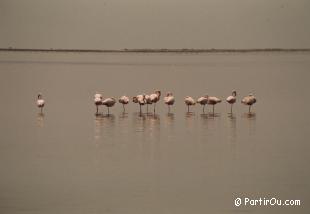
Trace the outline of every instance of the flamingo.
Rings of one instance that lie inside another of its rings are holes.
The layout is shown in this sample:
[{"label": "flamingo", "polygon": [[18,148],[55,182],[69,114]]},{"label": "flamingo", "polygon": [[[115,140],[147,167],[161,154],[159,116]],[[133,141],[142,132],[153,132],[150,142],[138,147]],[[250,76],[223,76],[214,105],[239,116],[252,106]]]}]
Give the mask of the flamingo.
[{"label": "flamingo", "polygon": [[119,104],[120,102],[123,106],[123,111],[125,114],[125,105],[129,103],[129,98],[126,96],[121,96],[119,99]]},{"label": "flamingo", "polygon": [[138,95],[133,97],[132,99],[134,103],[138,103],[140,107],[140,114],[141,116],[142,112],[141,106],[145,104],[146,104],[145,95],[146,94],[141,94],[143,95]]},{"label": "flamingo", "polygon": [[102,94],[96,93],[94,96],[94,103],[96,106],[96,114],[98,114],[98,108],[101,104],[102,106],[102,101],[103,99]]},{"label": "flamingo", "polygon": [[147,114],[148,112],[148,105],[152,104],[152,101],[150,95],[145,95],[145,100],[147,107]]},{"label": "flamingo", "polygon": [[164,96],[164,100],[165,104],[169,105],[168,106],[168,113],[170,113],[170,106],[174,104],[175,100],[172,93],[170,92],[168,92],[166,96],[165,98]]},{"label": "flamingo", "polygon": [[251,112],[251,107],[254,103],[258,102],[257,101],[253,94],[251,92],[249,95],[244,97],[241,101],[241,103],[242,103],[249,106],[249,115]]},{"label": "flamingo", "polygon": [[185,104],[186,104],[188,108],[188,113],[189,111],[189,106],[195,105],[196,103],[194,99],[192,97],[186,96],[184,102],[185,100]]},{"label": "flamingo", "polygon": [[152,94],[151,93],[150,98],[152,102],[153,104],[154,102],[154,115],[155,113],[156,103],[160,100],[161,92],[162,91],[157,90]]},{"label": "flamingo", "polygon": [[43,112],[43,108],[45,104],[45,102],[43,98],[42,100],[42,95],[40,92],[37,97],[37,99],[36,104],[39,109],[40,107],[41,114]]},{"label": "flamingo", "polygon": [[232,109],[233,105],[236,101],[236,98],[237,94],[235,90],[233,92],[232,90],[232,95],[227,97],[226,100],[230,105],[231,103],[231,112],[232,114]]},{"label": "flamingo", "polygon": [[220,99],[216,97],[206,95],[205,97],[207,98],[207,103],[208,105],[212,105],[213,107],[213,116],[214,114],[214,107],[216,104],[221,102],[221,99]]},{"label": "flamingo", "polygon": [[102,101],[102,105],[103,105],[107,106],[108,110],[108,116],[109,114],[109,108],[114,106],[116,102],[116,101],[112,96],[111,98],[107,98]]},{"label": "flamingo", "polygon": [[202,105],[203,105],[203,114],[205,111],[204,112],[205,107],[206,103],[207,105],[208,100],[206,96],[201,96],[203,97],[198,98],[197,103],[198,103]]}]

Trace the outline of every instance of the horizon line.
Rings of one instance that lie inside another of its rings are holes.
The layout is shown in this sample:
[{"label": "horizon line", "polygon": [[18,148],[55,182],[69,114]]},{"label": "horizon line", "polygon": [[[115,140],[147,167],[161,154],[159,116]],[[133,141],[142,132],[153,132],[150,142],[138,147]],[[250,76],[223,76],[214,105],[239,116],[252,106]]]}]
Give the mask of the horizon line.
[{"label": "horizon line", "polygon": [[93,53],[91,52],[98,53],[127,53],[125,52],[132,53],[214,53],[237,52],[241,53],[244,52],[310,52],[310,48],[262,48],[240,49],[218,49],[214,48],[208,49],[183,48],[178,49],[162,48],[157,49],[145,48],[130,49],[126,48],[122,49],[61,49],[57,48],[43,49],[17,48],[8,48],[0,48],[0,51],[33,52],[88,52]]}]

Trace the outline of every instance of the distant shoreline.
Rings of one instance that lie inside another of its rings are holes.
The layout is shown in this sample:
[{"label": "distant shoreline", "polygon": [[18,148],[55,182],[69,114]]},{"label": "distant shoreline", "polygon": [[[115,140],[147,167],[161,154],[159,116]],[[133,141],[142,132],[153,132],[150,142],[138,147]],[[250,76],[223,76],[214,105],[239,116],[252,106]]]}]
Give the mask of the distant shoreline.
[{"label": "distant shoreline", "polygon": [[261,52],[310,52],[310,48],[300,49],[284,49],[278,48],[256,49],[128,49],[112,50],[90,49],[33,49],[11,48],[0,48],[0,51],[19,52],[67,52],[90,53],[238,53]]}]

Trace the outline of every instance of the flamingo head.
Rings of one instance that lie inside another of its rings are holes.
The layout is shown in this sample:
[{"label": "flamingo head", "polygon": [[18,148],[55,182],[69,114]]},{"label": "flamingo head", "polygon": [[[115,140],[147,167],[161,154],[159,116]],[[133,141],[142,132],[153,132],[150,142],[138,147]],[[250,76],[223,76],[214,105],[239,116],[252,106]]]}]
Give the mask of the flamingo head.
[{"label": "flamingo head", "polygon": [[95,96],[94,94],[95,99],[97,97],[101,99],[103,99],[102,94],[96,91]]},{"label": "flamingo head", "polygon": [[156,90],[155,93],[156,94],[160,97],[161,95],[161,91],[160,90]]},{"label": "flamingo head", "polygon": [[37,95],[38,99],[40,99],[42,98],[42,93],[38,93],[38,97]]},{"label": "flamingo head", "polygon": [[233,90],[232,93],[233,96],[237,96],[237,94],[236,90]]}]

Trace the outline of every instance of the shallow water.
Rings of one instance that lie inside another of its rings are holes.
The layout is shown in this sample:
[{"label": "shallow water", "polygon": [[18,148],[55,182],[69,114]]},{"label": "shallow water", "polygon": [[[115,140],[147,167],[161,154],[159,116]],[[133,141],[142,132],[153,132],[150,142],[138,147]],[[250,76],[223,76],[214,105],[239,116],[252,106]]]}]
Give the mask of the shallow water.
[{"label": "shallow water", "polygon": [[[1,99],[0,124],[0,213],[131,213],[135,214],[158,213],[309,213],[310,184],[308,135],[310,128],[309,105],[310,53],[190,54],[140,54],[126,53],[122,54],[54,53],[14,53],[0,52],[0,95]],[[164,94],[171,90],[177,100],[169,115],[162,101],[156,105],[156,114],[147,114],[139,115],[138,106],[131,103],[126,107],[126,114],[122,113],[122,106],[118,104],[110,110],[111,116],[106,116],[107,108],[100,108],[101,115],[94,115],[93,94],[97,91],[108,97],[118,97],[124,94],[131,96],[142,93],[150,93],[159,88]],[[215,115],[202,113],[202,107],[197,105],[191,108],[189,114],[183,100],[186,95],[197,97],[207,94],[217,96],[223,99],[229,95],[233,89],[237,89],[238,99],[233,115],[229,114],[230,108],[224,101],[215,107]],[[291,199],[300,199],[302,206],[246,206],[234,207],[235,197]],[[253,114],[247,114],[247,107],[240,104],[240,99],[252,91],[259,101],[253,107]],[[47,104],[42,115],[35,105],[37,92],[42,92]]]}]

